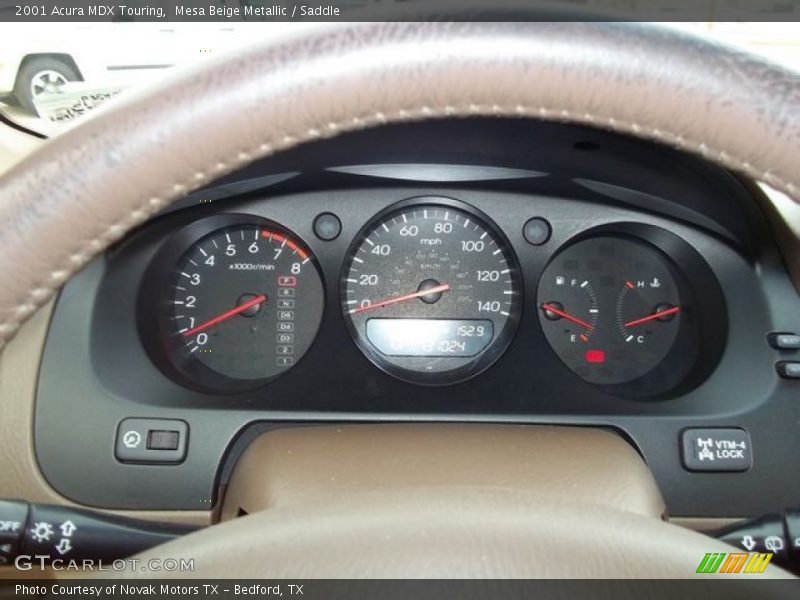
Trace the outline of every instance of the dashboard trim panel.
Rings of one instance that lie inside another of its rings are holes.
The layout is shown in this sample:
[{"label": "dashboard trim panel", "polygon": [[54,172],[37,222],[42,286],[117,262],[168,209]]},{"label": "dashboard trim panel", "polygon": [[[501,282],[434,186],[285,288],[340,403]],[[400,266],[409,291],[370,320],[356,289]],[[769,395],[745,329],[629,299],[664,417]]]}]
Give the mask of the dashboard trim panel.
[{"label": "dashboard trim panel", "polygon": [[[160,239],[182,220],[197,218],[206,208],[171,215],[149,226],[105,258],[96,260],[63,291],[48,341],[37,406],[37,454],[45,476],[62,494],[88,505],[123,508],[201,509],[214,504],[219,483],[217,467],[236,437],[251,423],[418,421],[571,424],[612,427],[630,439],[648,462],[665,493],[671,512],[685,516],[717,515],[716,489],[737,490],[737,498],[727,503],[733,515],[753,514],[790,503],[794,493],[792,484],[765,492],[752,482],[762,479],[779,480],[784,467],[759,460],[774,445],[800,449],[791,421],[785,417],[791,392],[786,382],[775,382],[772,348],[751,348],[748,339],[763,339],[763,331],[798,329],[788,320],[778,326],[758,288],[766,283],[781,290],[774,295],[796,303],[792,286],[779,266],[766,260],[756,273],[737,253],[715,237],[691,227],[620,207],[608,207],[600,214],[592,203],[526,194],[443,188],[396,187],[302,193],[264,200],[258,197],[226,205],[225,210],[258,214],[283,223],[310,243],[328,280],[339,271],[348,243],[374,212],[400,198],[423,194],[454,196],[479,207],[506,231],[523,264],[527,299],[534,298],[538,275],[555,249],[593,225],[632,221],[669,228],[692,244],[706,258],[726,291],[736,284],[739,294],[727,294],[730,316],[742,325],[732,330],[721,366],[697,389],[681,397],[659,402],[637,402],[602,394],[583,384],[556,397],[523,385],[480,386],[483,377],[470,382],[471,400],[447,409],[415,386],[413,397],[408,397],[409,385],[381,375],[351,344],[338,313],[338,289],[330,289],[322,330],[306,362],[312,365],[326,354],[316,347],[338,328],[338,370],[343,361],[364,361],[352,376],[362,388],[337,391],[332,382],[316,382],[323,393],[311,399],[305,390],[297,396],[317,405],[280,404],[281,391],[269,393],[278,405],[265,406],[254,396],[217,400],[192,397],[172,386],[160,399],[141,372],[149,364],[146,355],[127,352],[127,358],[111,360],[101,324],[127,318],[126,286],[134,285],[146,262],[134,259],[141,247],[154,253]],[[128,417],[182,418],[190,424],[192,444],[185,464],[167,467],[116,464],[107,454],[118,420]],[[723,474],[687,474],[679,468],[678,435],[688,422],[693,426],[746,426],[754,442],[756,461],[754,469],[733,481]],[[530,350],[536,326],[528,300],[520,332],[508,352],[486,376],[498,369],[524,377],[532,369],[512,359]],[[334,242],[315,241],[311,228],[315,211],[306,208],[315,196],[324,202],[325,210],[341,215],[344,233]],[[527,214],[546,215],[553,224],[554,238],[544,247],[532,247],[522,239],[520,208]],[[553,353],[541,353],[539,370],[551,379],[559,372]],[[766,415],[778,412],[781,431],[765,426]],[[66,434],[71,450],[64,452],[64,423],[72,421],[76,429]],[[94,415],[90,423],[76,423],[71,411]],[[393,385],[405,396],[404,405],[391,403]],[[746,360],[753,371],[743,378],[736,365]],[[97,436],[98,424],[103,423],[108,436]],[[113,342],[131,350],[130,343],[116,338]],[[155,507],[152,489],[162,490]],[[509,208],[500,215],[493,203]],[[134,389],[138,399],[127,397]]]}]

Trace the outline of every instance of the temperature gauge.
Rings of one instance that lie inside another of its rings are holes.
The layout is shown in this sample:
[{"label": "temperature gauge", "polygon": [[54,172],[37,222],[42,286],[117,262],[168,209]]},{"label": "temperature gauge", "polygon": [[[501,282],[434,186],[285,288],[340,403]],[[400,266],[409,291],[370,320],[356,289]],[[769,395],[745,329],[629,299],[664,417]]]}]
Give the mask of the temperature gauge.
[{"label": "temperature gauge", "polygon": [[660,370],[667,371],[673,367],[668,361],[682,332],[691,332],[691,327],[684,329],[685,311],[684,285],[679,284],[680,275],[667,256],[646,242],[624,237],[598,236],[579,241],[560,252],[545,270],[540,281],[537,302],[541,326],[549,342],[562,361],[579,376],[590,383],[609,386],[625,384],[638,380]]},{"label": "temperature gauge", "polygon": [[681,311],[677,291],[673,285],[667,290],[661,280],[655,278],[650,282],[626,280],[618,296],[616,307],[617,324],[625,343],[638,345],[653,344],[668,348],[677,334],[679,317]]}]

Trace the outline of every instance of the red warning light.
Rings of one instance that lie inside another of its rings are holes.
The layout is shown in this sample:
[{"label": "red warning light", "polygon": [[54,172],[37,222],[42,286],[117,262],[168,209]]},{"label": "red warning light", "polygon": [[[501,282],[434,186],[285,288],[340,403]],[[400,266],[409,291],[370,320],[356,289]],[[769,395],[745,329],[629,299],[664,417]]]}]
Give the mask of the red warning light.
[{"label": "red warning light", "polygon": [[605,363],[605,351],[595,349],[586,351],[585,358],[588,363]]}]

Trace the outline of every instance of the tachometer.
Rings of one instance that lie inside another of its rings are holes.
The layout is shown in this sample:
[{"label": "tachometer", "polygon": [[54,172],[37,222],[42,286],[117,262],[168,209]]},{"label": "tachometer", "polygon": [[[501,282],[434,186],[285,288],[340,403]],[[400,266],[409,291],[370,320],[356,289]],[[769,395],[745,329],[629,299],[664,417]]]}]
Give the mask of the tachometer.
[{"label": "tachometer", "polygon": [[442,384],[463,380],[485,369],[499,357],[511,341],[519,316],[521,301],[518,265],[509,244],[496,228],[489,225],[488,218],[460,202],[438,198],[425,198],[401,203],[380,216],[358,236],[344,270],[342,286],[342,301],[345,318],[358,345],[371,360],[392,375],[415,383]]},{"label": "tachometer", "polygon": [[[220,391],[235,391],[255,387],[279,375],[294,366],[310,347],[320,323],[323,307],[323,286],[314,258],[303,242],[278,224],[251,218],[226,217],[229,223],[196,238],[191,231],[210,225],[202,222],[185,231],[156,258],[155,267],[164,273],[152,282],[150,292],[160,295],[157,334],[145,333],[161,367],[180,382],[199,388]],[[143,330],[149,325],[140,320]]]}]

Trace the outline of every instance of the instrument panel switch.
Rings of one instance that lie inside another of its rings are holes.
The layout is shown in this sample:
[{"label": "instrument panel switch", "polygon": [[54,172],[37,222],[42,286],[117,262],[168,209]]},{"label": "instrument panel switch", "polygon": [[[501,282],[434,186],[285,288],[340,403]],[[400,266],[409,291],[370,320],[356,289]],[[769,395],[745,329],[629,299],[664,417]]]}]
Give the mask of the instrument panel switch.
[{"label": "instrument panel switch", "polygon": [[752,448],[749,435],[746,430],[738,428],[694,428],[685,430],[682,435],[682,457],[685,468],[690,471],[712,472],[747,471],[752,465]]},{"label": "instrument panel switch", "polygon": [[795,362],[783,361],[776,364],[776,370],[781,377],[787,379],[800,379],[800,362]]},{"label": "instrument panel switch", "polygon": [[792,333],[770,333],[767,337],[769,345],[775,349],[784,350],[796,350],[800,349],[800,335]]},{"label": "instrument panel switch", "polygon": [[115,454],[118,461],[128,463],[161,464],[177,464],[183,462],[186,456],[188,443],[188,424],[182,420],[162,419],[129,418],[121,420],[116,433]]}]

